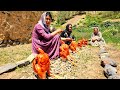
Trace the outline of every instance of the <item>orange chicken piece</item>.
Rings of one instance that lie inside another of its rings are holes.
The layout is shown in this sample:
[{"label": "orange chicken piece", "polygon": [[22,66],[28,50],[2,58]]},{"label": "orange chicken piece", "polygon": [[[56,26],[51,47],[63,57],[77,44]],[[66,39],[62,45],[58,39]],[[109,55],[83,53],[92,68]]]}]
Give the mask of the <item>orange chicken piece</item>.
[{"label": "orange chicken piece", "polygon": [[50,77],[50,60],[48,54],[44,52],[41,48],[38,48],[39,53],[35,58],[32,63],[34,72],[40,77],[38,78],[45,79],[46,79],[46,75],[47,73]]},{"label": "orange chicken piece", "polygon": [[67,59],[67,57],[70,53],[69,52],[69,46],[68,45],[64,43],[65,42],[61,40],[62,43],[60,47],[60,57],[64,58],[62,59]]},{"label": "orange chicken piece", "polygon": [[69,47],[72,52],[76,51],[77,46],[77,42],[76,41],[72,41],[70,45],[69,46]]}]

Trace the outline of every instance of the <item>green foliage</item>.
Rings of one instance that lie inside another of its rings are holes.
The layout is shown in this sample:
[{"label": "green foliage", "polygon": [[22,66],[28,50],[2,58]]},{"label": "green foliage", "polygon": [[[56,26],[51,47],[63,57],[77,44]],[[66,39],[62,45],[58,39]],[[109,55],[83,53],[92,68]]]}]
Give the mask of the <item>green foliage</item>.
[{"label": "green foliage", "polygon": [[[116,21],[114,21],[114,22],[110,20],[120,18],[120,12],[118,11],[102,11],[97,14],[86,14],[86,15],[85,19],[80,21],[78,25],[77,23],[77,27],[75,26],[73,26],[73,33],[72,33],[76,38],[77,40],[82,38],[83,37],[88,39],[90,38],[93,31],[93,27],[96,26],[98,26],[100,30],[102,33],[103,37],[107,43],[113,43],[117,44],[120,43],[120,22]],[[55,26],[59,27],[69,19],[73,17],[75,17],[73,16],[82,13],[79,11],[59,11],[57,17],[56,25]]]},{"label": "green foliage", "polygon": [[108,18],[115,19],[119,19],[120,17],[120,11],[104,11],[101,16],[101,18]]},{"label": "green foliage", "polygon": [[102,19],[98,16],[93,16],[87,15],[85,19],[85,21],[84,25],[87,25],[85,26],[90,27],[99,26],[99,25],[102,21]]},{"label": "green foliage", "polygon": [[111,23],[111,26],[107,27],[106,28],[103,33],[103,35],[106,40],[106,42],[111,43],[117,43],[115,44],[120,43],[120,28],[119,30],[120,26],[116,25],[116,23]]},{"label": "green foliage", "polygon": [[84,38],[89,39],[91,37],[92,29],[93,28],[81,27],[81,26],[77,28],[73,28],[73,30],[72,34],[75,35],[77,41],[80,39]]},{"label": "green foliage", "polygon": [[102,22],[107,19],[103,18],[102,18],[98,15],[93,15],[95,16],[90,15],[86,15],[85,21],[82,21],[78,22],[83,24],[83,26],[79,26],[79,27],[75,29],[74,27],[73,30],[74,28],[73,33],[76,37],[78,41],[79,38],[83,38],[82,37],[89,39],[93,31],[93,27],[92,29],[93,26],[98,26],[100,30],[102,33],[103,38],[104,38],[107,43],[113,43],[117,44],[120,43],[120,22],[112,22],[110,21]]},{"label": "green foliage", "polygon": [[57,24],[61,25],[65,23],[65,17],[64,19],[65,15],[65,11],[59,11],[58,13]]},{"label": "green foliage", "polygon": [[59,11],[57,17],[57,24],[61,25],[65,23],[66,21],[66,20],[70,19],[74,16],[80,14],[81,11]]}]

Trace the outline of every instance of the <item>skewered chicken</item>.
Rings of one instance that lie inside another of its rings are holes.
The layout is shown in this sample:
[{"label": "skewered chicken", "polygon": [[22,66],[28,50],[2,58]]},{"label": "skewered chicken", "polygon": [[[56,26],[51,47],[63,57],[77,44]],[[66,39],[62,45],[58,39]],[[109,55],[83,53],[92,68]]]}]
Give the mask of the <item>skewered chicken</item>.
[{"label": "skewered chicken", "polygon": [[45,79],[46,79],[46,75],[47,73],[50,77],[50,60],[48,54],[44,52],[41,48],[39,48],[37,49],[39,53],[35,58],[32,63],[34,72],[40,77],[38,78]]},{"label": "skewered chicken", "polygon": [[67,60],[70,61],[73,65],[78,66],[76,64],[71,61],[71,59],[74,60],[74,59],[70,54],[69,50],[69,46],[68,45],[63,42],[65,41],[61,41],[60,52],[60,56],[64,62],[65,61]]},{"label": "skewered chicken", "polygon": [[76,51],[77,46],[77,42],[76,41],[72,41],[70,45],[69,46],[69,47],[72,52]]}]

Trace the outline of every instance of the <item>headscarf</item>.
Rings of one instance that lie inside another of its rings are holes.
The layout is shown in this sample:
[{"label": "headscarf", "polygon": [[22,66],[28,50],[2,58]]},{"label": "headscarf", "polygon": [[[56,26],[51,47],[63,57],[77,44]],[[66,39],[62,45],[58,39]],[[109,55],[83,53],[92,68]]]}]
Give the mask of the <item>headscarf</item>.
[{"label": "headscarf", "polygon": [[98,33],[99,31],[99,27],[95,26],[97,27],[93,27],[94,30],[95,28],[98,29]]},{"label": "headscarf", "polygon": [[38,24],[40,24],[44,29],[46,33],[50,33],[50,26],[49,28],[46,24],[45,18],[46,20],[46,13],[48,12],[44,12],[41,16],[40,21],[39,19]]},{"label": "headscarf", "polygon": [[100,32],[98,27],[93,27],[93,29],[97,29],[98,31],[99,32],[95,34],[95,33],[93,34],[98,35],[99,33]]},{"label": "headscarf", "polygon": [[67,24],[66,27],[66,31],[69,37],[70,35],[72,32],[73,31],[69,31],[69,26],[71,25],[72,27],[72,24]]}]

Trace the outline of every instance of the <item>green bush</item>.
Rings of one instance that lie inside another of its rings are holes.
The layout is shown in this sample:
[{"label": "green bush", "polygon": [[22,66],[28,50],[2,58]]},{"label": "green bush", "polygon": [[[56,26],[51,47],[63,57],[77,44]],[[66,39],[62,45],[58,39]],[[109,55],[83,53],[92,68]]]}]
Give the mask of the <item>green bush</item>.
[{"label": "green bush", "polygon": [[57,20],[57,24],[61,25],[65,23],[66,21],[66,20],[70,19],[74,16],[80,14],[81,11],[58,11]]},{"label": "green bush", "polygon": [[119,19],[120,17],[120,11],[106,11],[102,12],[101,18],[108,18],[115,19]]},{"label": "green bush", "polygon": [[86,21],[85,25],[86,23],[87,27],[90,27],[99,26],[99,25],[102,21],[102,19],[98,16],[93,16],[87,15],[85,19],[85,23]]},{"label": "green bush", "polygon": [[[76,38],[76,40],[84,38],[88,39],[90,38],[93,31],[93,27],[96,26],[98,26],[100,30],[102,33],[103,38],[104,38],[107,43],[113,43],[117,44],[120,43],[120,22],[116,22],[108,21],[108,19],[110,19],[114,18],[119,17],[120,14],[119,11],[104,11],[106,12],[101,12],[95,15],[89,14],[87,14],[84,20],[79,22],[79,23],[76,28],[76,26],[73,26],[73,31],[72,36],[73,34]],[[57,19],[59,21],[55,22],[58,24],[58,23],[60,24],[55,26],[59,26],[63,24],[63,22],[64,24],[66,20],[72,18],[73,16],[79,14],[77,13],[81,13],[78,11],[60,11],[58,16]],[[107,22],[104,22],[105,21]]]}]

